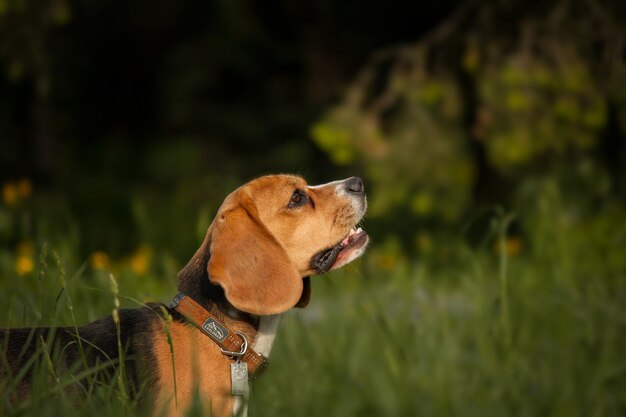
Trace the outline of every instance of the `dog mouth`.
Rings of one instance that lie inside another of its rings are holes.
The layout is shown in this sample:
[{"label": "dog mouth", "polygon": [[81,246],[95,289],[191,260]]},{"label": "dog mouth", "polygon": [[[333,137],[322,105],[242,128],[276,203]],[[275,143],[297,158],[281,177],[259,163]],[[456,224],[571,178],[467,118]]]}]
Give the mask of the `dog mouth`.
[{"label": "dog mouth", "polygon": [[365,231],[359,227],[353,227],[345,238],[335,245],[319,252],[311,259],[311,268],[320,273],[327,272],[341,267],[359,257],[365,250],[369,237]]}]

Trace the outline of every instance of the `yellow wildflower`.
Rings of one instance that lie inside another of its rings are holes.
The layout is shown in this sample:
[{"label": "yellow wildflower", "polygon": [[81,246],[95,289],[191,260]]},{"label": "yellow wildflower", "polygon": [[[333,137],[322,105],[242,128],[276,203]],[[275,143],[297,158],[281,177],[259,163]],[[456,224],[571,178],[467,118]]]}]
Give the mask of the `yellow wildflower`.
[{"label": "yellow wildflower", "polygon": [[2,192],[3,202],[7,205],[11,206],[16,204],[19,198],[17,188],[13,182],[8,182],[3,185]]},{"label": "yellow wildflower", "polygon": [[17,183],[17,184],[16,188],[20,198],[24,199],[28,197],[32,194],[32,184],[30,180],[26,178],[21,178]]},{"label": "yellow wildflower", "polygon": [[18,275],[23,276],[32,272],[34,268],[34,262],[31,256],[25,255],[20,255],[16,258],[15,265],[15,269]]},{"label": "yellow wildflower", "polygon": [[108,268],[110,263],[108,255],[102,251],[96,251],[91,254],[90,259],[90,264],[93,269],[100,270]]},{"label": "yellow wildflower", "polygon": [[514,256],[520,253],[522,249],[523,245],[523,240],[519,237],[507,237],[503,242],[497,241],[495,245],[495,252],[499,254],[505,254],[509,256]]},{"label": "yellow wildflower", "polygon": [[138,275],[144,275],[148,271],[150,260],[150,249],[147,245],[142,245],[135,254],[133,254],[130,260],[130,266],[134,273]]}]

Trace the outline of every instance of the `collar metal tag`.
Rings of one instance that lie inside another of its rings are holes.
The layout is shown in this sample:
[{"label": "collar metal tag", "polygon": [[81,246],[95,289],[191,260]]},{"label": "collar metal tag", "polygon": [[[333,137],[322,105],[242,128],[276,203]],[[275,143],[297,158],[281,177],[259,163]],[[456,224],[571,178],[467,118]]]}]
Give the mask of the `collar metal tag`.
[{"label": "collar metal tag", "polygon": [[231,391],[232,395],[239,396],[243,396],[247,397],[249,392],[248,373],[248,367],[246,362],[236,361],[238,362],[231,363]]}]

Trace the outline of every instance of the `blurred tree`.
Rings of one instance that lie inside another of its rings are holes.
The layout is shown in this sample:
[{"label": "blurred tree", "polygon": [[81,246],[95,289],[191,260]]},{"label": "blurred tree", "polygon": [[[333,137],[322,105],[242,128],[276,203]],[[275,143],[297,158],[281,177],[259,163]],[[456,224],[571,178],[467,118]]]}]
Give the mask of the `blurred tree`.
[{"label": "blurred tree", "polygon": [[[611,166],[620,167],[612,180],[618,181],[624,173],[624,122],[625,16],[623,3],[579,0],[535,3],[479,0],[465,3],[436,29],[417,43],[391,48],[375,54],[348,89],[342,102],[330,110],[312,129],[313,140],[339,165],[362,165],[374,187],[371,215],[379,218],[404,217],[403,225],[398,224],[394,232],[410,239],[420,238],[415,226],[456,224],[473,204],[489,201],[506,201],[522,180],[536,174],[563,174],[565,167],[595,175]],[[615,149],[603,160],[601,150],[607,147]],[[615,111],[619,124],[611,122],[610,111]],[[619,184],[611,181],[610,189],[617,191]]]}]

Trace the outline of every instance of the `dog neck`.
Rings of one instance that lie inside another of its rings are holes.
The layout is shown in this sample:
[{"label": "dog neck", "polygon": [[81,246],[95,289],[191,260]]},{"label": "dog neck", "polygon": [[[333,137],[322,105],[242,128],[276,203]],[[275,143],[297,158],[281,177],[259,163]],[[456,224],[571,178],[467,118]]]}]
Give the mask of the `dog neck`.
[{"label": "dog neck", "polygon": [[210,312],[219,318],[226,318],[253,326],[254,328],[258,328],[258,316],[244,312],[234,307],[226,298],[223,290],[220,286],[212,284],[207,267],[210,257],[209,251],[206,248],[208,242],[205,242],[190,261],[178,274],[178,290],[188,295]]},{"label": "dog neck", "polygon": [[[207,310],[217,317],[234,326],[246,331],[253,341],[252,348],[257,352],[268,358],[272,349],[282,314],[263,316],[254,315],[240,310],[236,308],[228,302],[221,287],[210,284],[205,287],[203,292],[186,293],[192,298],[202,305]],[[208,275],[205,282],[209,282]]]},{"label": "dog neck", "polygon": [[[280,321],[281,315],[259,316],[242,311],[234,307],[226,298],[223,290],[220,286],[212,284],[209,276],[207,267],[210,257],[207,240],[184,268],[180,272],[178,276],[178,289],[195,300],[213,314],[220,318],[224,318],[229,322],[242,325],[247,331],[252,331],[253,349],[267,358],[271,351]],[[306,296],[302,306],[307,305],[309,292],[308,288],[310,284],[308,278],[305,280]]]}]

